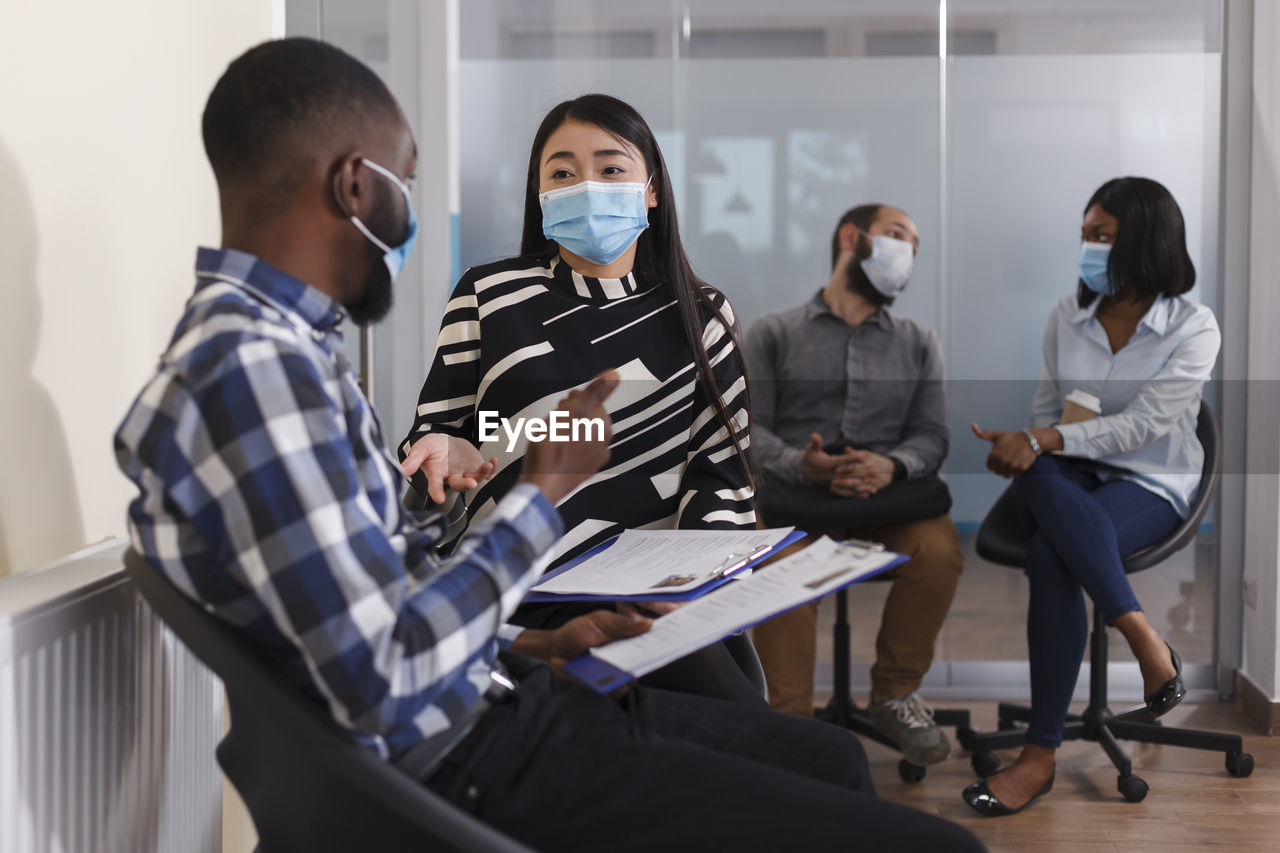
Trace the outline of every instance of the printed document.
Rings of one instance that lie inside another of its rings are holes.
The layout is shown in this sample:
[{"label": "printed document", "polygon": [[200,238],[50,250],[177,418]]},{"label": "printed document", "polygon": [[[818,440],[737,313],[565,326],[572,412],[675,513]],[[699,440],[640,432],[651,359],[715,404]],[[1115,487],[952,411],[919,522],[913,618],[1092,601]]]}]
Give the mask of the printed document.
[{"label": "printed document", "polygon": [[749,561],[762,555],[786,537],[794,527],[760,530],[626,530],[609,547],[561,573],[548,577],[533,587],[534,592],[570,595],[623,596],[633,597],[647,593],[670,593],[686,591],[739,570]]},{"label": "printed document", "polygon": [[875,573],[902,557],[894,552],[838,543],[824,536],[805,549],[770,565],[749,577],[710,593],[654,621],[652,629],[644,634],[591,649],[590,654],[637,678],[743,628],[753,625]]}]

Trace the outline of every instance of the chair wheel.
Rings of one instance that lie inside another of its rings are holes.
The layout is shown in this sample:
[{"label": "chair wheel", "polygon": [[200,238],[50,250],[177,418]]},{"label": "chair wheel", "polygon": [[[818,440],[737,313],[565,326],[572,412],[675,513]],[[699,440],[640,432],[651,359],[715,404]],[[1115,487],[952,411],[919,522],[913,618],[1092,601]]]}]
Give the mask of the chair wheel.
[{"label": "chair wheel", "polygon": [[1254,768],[1254,760],[1252,755],[1248,753],[1227,752],[1225,762],[1227,771],[1233,776],[1240,778],[1244,778],[1250,776]]},{"label": "chair wheel", "polygon": [[979,776],[985,778],[993,774],[999,769],[1000,761],[998,757],[994,754],[989,752],[974,753],[971,758],[971,765],[975,773]]},{"label": "chair wheel", "polygon": [[898,770],[901,780],[906,783],[917,783],[924,779],[927,771],[925,767],[914,764],[902,758],[898,764]]},{"label": "chair wheel", "polygon": [[1147,784],[1141,777],[1132,774],[1118,776],[1117,786],[1119,791],[1126,801],[1134,803],[1142,801],[1146,796],[1149,789]]}]

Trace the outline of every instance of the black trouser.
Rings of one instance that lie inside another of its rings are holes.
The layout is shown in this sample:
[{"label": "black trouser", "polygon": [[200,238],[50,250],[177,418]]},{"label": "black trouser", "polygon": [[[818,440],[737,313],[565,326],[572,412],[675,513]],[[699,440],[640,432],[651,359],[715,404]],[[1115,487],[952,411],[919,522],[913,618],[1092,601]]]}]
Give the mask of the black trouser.
[{"label": "black trouser", "polygon": [[[750,681],[723,642],[718,642],[683,657],[641,678],[640,683],[646,686],[709,697],[763,707],[768,707],[762,691]],[[584,602],[569,602],[561,604],[538,604],[521,606],[511,620],[513,624],[536,629],[553,629],[576,617],[608,605]]]},{"label": "black trouser", "polygon": [[508,835],[544,851],[708,850],[757,851],[805,850],[910,851],[981,851],[983,846],[967,831],[940,818],[876,799],[863,750],[854,736],[835,726],[740,704],[636,686],[620,701],[594,694],[582,686],[554,678],[545,666],[526,668],[514,696],[492,709],[426,782],[430,788]]}]

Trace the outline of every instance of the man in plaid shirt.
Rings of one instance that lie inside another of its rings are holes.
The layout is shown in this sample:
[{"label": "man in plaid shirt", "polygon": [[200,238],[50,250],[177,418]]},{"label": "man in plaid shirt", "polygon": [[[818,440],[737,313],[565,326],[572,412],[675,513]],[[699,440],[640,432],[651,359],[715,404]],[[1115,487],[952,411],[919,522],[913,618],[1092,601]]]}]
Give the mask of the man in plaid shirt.
[{"label": "man in plaid shirt", "polygon": [[[597,611],[553,631],[520,630],[504,623],[540,573],[563,527],[553,504],[600,468],[608,456],[608,439],[531,445],[520,483],[443,558],[437,549],[451,537],[445,516],[406,512],[398,499],[406,483],[344,355],[339,324],[345,313],[361,324],[378,320],[390,308],[391,284],[417,234],[408,191],[417,151],[400,108],[375,74],[339,49],[307,39],[285,39],[253,48],[231,64],[208,98],[202,132],[220,192],[224,248],[199,250],[193,295],[153,378],[143,389],[116,434],[117,460],[140,490],[128,513],[133,544],[180,589],[236,628],[287,679],[314,697],[353,737],[478,817],[535,846],[560,850],[700,846],[707,832],[733,848],[771,850],[787,845],[906,850],[982,849],[968,834],[944,821],[876,800],[862,749],[844,731],[759,709],[637,687],[616,701],[552,676],[553,666],[602,643],[649,629],[649,619]],[[443,503],[444,487],[469,488],[492,474],[492,462],[442,442],[426,463],[432,492]],[[600,417],[617,375],[606,374],[560,403],[571,417]]]}]

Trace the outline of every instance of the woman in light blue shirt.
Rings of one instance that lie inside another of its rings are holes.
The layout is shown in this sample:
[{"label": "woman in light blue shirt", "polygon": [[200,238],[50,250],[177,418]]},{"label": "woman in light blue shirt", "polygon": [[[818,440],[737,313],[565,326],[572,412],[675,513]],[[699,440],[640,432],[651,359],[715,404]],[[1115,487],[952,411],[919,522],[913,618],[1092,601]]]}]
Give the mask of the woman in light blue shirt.
[{"label": "woman in light blue shirt", "polygon": [[[1045,331],[1042,369],[1029,428],[1018,431],[973,430],[992,445],[987,467],[1012,479],[1016,506],[1030,538],[1027,565],[1030,589],[1028,640],[1032,690],[1032,714],[1023,751],[1011,767],[964,790],[965,801],[984,815],[1004,815],[1020,811],[1052,788],[1055,757],[1082,660],[1089,624],[1082,591],[1125,638],[1141,667],[1148,717],[1162,716],[1185,696],[1180,660],[1145,617],[1122,568],[1122,557],[1166,538],[1185,516],[1198,483],[1204,454],[1195,432],[1202,391],[1219,353],[1220,333],[1211,310],[1184,297],[1196,282],[1179,207],[1166,188],[1150,179],[1128,177],[1109,180],[1091,196],[1084,213],[1078,292],[1055,305]],[[1068,397],[1097,403],[1097,416],[1068,424],[1062,414]]]}]

